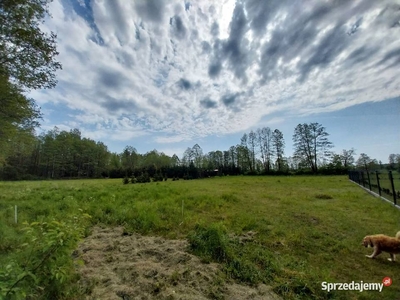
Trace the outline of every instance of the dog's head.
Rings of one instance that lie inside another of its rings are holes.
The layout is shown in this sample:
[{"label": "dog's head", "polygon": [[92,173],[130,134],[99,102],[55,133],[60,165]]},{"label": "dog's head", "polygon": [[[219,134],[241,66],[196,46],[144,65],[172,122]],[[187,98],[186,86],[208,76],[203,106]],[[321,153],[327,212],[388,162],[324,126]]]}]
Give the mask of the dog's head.
[{"label": "dog's head", "polygon": [[367,237],[364,237],[362,244],[365,247],[373,247],[373,244],[370,236],[365,236]]}]

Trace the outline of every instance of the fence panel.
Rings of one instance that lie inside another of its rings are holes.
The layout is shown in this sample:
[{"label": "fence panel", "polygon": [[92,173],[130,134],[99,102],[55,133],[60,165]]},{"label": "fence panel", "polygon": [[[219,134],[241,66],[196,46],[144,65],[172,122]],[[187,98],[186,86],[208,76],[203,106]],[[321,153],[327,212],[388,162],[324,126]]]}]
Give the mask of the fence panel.
[{"label": "fence panel", "polygon": [[397,205],[398,199],[400,199],[400,173],[393,171],[385,171],[381,170],[379,171],[349,171],[349,179],[354,182],[372,191]]}]

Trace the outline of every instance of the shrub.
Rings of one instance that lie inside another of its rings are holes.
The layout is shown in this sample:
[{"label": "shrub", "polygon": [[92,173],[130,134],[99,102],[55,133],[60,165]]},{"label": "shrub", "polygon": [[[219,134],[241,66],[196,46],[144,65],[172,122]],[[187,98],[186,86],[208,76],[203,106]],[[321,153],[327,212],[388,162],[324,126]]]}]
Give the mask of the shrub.
[{"label": "shrub", "polygon": [[31,299],[52,299],[67,298],[72,289],[69,289],[76,281],[73,263],[71,255],[79,240],[84,237],[86,221],[90,216],[86,214],[82,214],[66,221],[37,222],[25,223],[22,231],[25,242],[19,246],[20,251],[11,259],[4,269],[0,270],[0,299],[21,299],[26,298],[28,294]]},{"label": "shrub", "polygon": [[146,183],[151,182],[151,180],[149,174],[146,172],[142,173],[141,174],[141,175],[137,177],[137,182],[140,183]]},{"label": "shrub", "polygon": [[128,184],[129,183],[129,179],[126,175],[123,179],[123,184]]}]

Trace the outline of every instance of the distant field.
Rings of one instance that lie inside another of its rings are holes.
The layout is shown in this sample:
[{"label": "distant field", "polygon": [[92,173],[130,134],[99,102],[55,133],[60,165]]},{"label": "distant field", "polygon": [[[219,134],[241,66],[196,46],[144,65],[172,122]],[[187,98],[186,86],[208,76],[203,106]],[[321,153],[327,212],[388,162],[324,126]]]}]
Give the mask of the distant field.
[{"label": "distant field", "polygon": [[[158,235],[169,238],[182,238],[199,236],[209,228],[216,228],[220,237],[231,237],[232,241],[223,245],[233,249],[223,249],[228,255],[219,261],[227,265],[227,275],[250,284],[261,282],[270,284],[284,299],[394,299],[400,295],[400,262],[394,263],[387,262],[388,254],[382,254],[375,260],[365,258],[372,250],[361,247],[361,240],[365,235],[379,233],[393,235],[400,230],[400,211],[389,204],[371,196],[343,176],[251,177],[226,177],[187,181],[171,181],[156,183],[123,185],[120,179],[20,182],[0,182],[0,270],[11,259],[22,241],[20,228],[23,221],[52,220],[65,220],[76,216],[80,209],[92,216],[90,226],[99,223],[109,226],[123,225],[127,232],[138,232],[149,235]],[[369,282],[380,283],[386,275],[392,278],[393,286],[383,288],[382,294],[374,291],[356,292],[340,291],[328,293],[321,290],[321,282]],[[256,232],[253,239],[244,243],[234,242],[232,235],[242,235],[250,231]],[[218,260],[218,256],[199,250],[195,252],[206,260]],[[14,205],[18,205],[18,225],[14,224]]]}]

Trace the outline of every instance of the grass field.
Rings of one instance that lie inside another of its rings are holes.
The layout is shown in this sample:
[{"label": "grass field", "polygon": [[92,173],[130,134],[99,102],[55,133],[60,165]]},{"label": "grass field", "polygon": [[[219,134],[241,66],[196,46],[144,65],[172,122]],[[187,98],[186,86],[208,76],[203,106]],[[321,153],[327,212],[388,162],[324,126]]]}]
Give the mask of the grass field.
[{"label": "grass field", "polygon": [[[124,225],[126,232],[133,231],[149,235],[158,235],[170,238],[189,238],[194,252],[205,260],[218,261],[226,266],[226,276],[251,284],[262,282],[272,285],[275,291],[286,299],[393,299],[400,295],[400,262],[392,263],[386,259],[390,256],[386,253],[373,260],[366,258],[373,250],[361,247],[361,240],[365,235],[379,233],[393,235],[400,230],[400,211],[389,204],[373,197],[343,176],[251,177],[240,176],[187,181],[171,181],[155,183],[123,185],[121,180],[93,180],[14,182],[0,182],[0,262],[2,268],[18,256],[29,255],[29,247],[24,251],[17,251],[26,238],[21,230],[23,221],[63,221],[74,218],[83,211],[91,216],[90,223],[86,224],[86,228],[99,223],[107,226]],[[357,292],[339,291],[329,293],[321,290],[321,282],[366,282],[381,283],[385,276],[392,277],[393,286],[383,288],[382,294],[372,291]],[[242,244],[233,238],[250,231],[257,232],[252,240]],[[18,224],[14,223],[14,205],[18,205]],[[206,239],[213,235],[208,244]],[[71,293],[78,293],[73,288]]]}]

